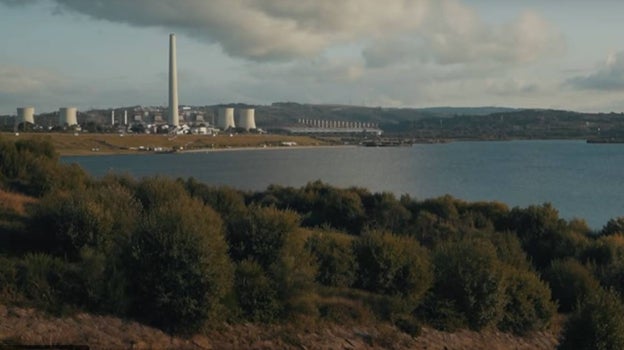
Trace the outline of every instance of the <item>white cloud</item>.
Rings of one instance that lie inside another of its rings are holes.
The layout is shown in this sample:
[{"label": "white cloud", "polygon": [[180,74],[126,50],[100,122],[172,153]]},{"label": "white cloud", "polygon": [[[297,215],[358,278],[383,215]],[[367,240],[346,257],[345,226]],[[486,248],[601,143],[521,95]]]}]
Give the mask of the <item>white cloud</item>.
[{"label": "white cloud", "polygon": [[385,65],[413,63],[413,61],[429,61],[443,65],[461,64],[480,65],[511,65],[529,63],[545,56],[561,54],[565,47],[563,36],[549,23],[538,14],[530,11],[522,14],[512,22],[501,26],[492,26],[483,21],[474,10],[456,1],[444,0],[430,8],[428,19],[421,28],[411,33],[405,33],[400,36],[376,41],[362,52],[369,67],[380,67]]},{"label": "white cloud", "polygon": [[[74,11],[99,19],[139,26],[155,26],[183,32],[199,39],[218,43],[230,55],[256,61],[274,61],[315,57],[332,47],[346,43],[374,41],[380,48],[372,47],[364,53],[372,66],[382,65],[382,54],[386,54],[385,60],[413,59],[414,54],[444,64],[481,60],[490,60],[508,62],[531,61],[543,54],[561,46],[561,38],[553,27],[537,14],[528,11],[512,23],[498,27],[487,25],[472,8],[457,0],[340,0],[209,0],[54,0],[62,11]],[[0,0],[0,2],[16,5],[15,0]],[[388,47],[388,43],[395,43],[394,47]]]},{"label": "white cloud", "polygon": [[609,90],[620,91],[624,90],[624,52],[610,53],[605,61],[605,62],[601,64],[591,73],[587,75],[574,77],[568,80],[567,84],[575,88],[591,90]]}]

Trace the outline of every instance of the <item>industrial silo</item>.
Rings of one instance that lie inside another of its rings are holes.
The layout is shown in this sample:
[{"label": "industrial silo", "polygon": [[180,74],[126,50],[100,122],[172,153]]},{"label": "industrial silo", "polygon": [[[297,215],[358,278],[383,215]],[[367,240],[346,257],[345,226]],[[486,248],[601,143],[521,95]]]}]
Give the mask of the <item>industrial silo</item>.
[{"label": "industrial silo", "polygon": [[235,128],[234,115],[234,108],[228,107],[224,108],[220,108],[218,112],[218,119],[217,124],[218,128],[220,128],[224,130],[226,130],[230,128]]},{"label": "industrial silo", "polygon": [[60,108],[59,113],[59,122],[61,126],[66,126],[64,125],[70,126],[77,125],[77,108],[73,107],[67,107],[65,108]]},{"label": "industrial silo", "polygon": [[35,111],[34,107],[24,107],[22,108],[17,108],[17,121],[16,119],[17,124],[22,123],[27,123],[34,124],[34,115]]},{"label": "industrial silo", "polygon": [[241,128],[246,129],[244,130],[256,129],[255,118],[255,110],[252,108],[249,108],[245,109],[240,109],[238,114],[238,118],[237,125]]}]

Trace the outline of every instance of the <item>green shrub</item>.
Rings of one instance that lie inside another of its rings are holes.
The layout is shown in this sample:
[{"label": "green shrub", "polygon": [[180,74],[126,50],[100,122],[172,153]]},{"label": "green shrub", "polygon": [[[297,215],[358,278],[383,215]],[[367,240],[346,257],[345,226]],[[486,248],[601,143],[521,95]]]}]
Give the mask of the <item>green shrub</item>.
[{"label": "green shrub", "polygon": [[37,307],[50,311],[59,312],[63,306],[63,288],[62,283],[68,284],[72,282],[63,279],[67,276],[67,267],[63,261],[57,258],[44,254],[26,254],[17,265],[17,270],[16,281],[19,292],[27,299],[29,303]]},{"label": "green shrub", "polygon": [[509,268],[507,271],[506,293],[506,299],[503,317],[497,326],[502,330],[508,332],[512,332],[519,335],[524,335],[529,332],[533,331],[542,330],[548,326],[552,318],[556,313],[556,306],[551,300],[550,291],[545,283],[534,273],[530,271]]},{"label": "green shrub", "polygon": [[318,266],[318,272],[316,277],[316,281],[321,284],[326,286],[341,287],[349,287],[354,283],[355,277],[355,259],[351,249],[352,239],[343,236],[339,233],[327,232],[319,232],[307,239],[306,248],[315,256]]},{"label": "green shrub", "polygon": [[238,304],[245,319],[254,322],[269,322],[274,321],[278,318],[282,311],[282,306],[277,299],[277,293],[275,284],[266,274],[263,268],[257,263],[251,260],[245,260],[237,264],[234,283],[234,290],[236,294]]},{"label": "green shrub", "polygon": [[562,340],[558,349],[565,350],[571,349],[578,350],[601,350],[624,349],[624,306],[621,301],[619,295],[612,291],[606,291],[598,289],[589,295],[581,305],[570,317],[565,325],[562,336]]},{"label": "green shrub", "polygon": [[280,252],[284,246],[288,236],[292,234],[299,224],[299,218],[297,214],[291,211],[285,211],[279,210],[273,207],[259,207],[252,204],[246,214],[236,219],[228,233],[227,237],[230,255],[234,261],[239,261],[250,259],[259,263],[264,269],[268,269],[278,258]]},{"label": "green shrub", "polygon": [[32,207],[31,214],[29,235],[33,235],[33,247],[45,250],[60,256],[65,256],[72,260],[78,259],[80,250],[84,247],[89,247],[107,254],[112,251],[118,251],[120,247],[126,245],[128,238],[133,231],[140,216],[140,206],[128,190],[119,186],[100,186],[86,191],[80,190],[69,192],[55,192],[46,196],[36,205]]},{"label": "green shrub", "polygon": [[227,249],[221,229],[221,221],[217,214],[211,209],[185,195],[169,199],[165,196],[151,198],[149,208],[142,219],[138,230],[132,237],[127,262],[130,278],[129,292],[132,297],[132,310],[135,317],[169,331],[185,333],[197,331],[211,316],[215,316],[220,304],[220,300],[229,290],[233,281],[231,264],[227,256]]},{"label": "green shrub", "polygon": [[357,269],[355,287],[385,295],[399,296],[409,300],[416,304],[420,301],[431,285],[432,275],[428,251],[420,246],[414,238],[396,236],[391,234],[369,233],[353,241],[353,253],[356,259]]},{"label": "green shrub", "polygon": [[[434,264],[435,280],[428,309],[432,309],[431,305],[445,305],[446,313],[450,316],[455,317],[459,314],[461,318],[466,320],[470,328],[478,330],[498,322],[502,316],[505,299],[505,281],[501,262],[497,259],[497,251],[491,243],[483,239],[464,239],[460,241],[447,243],[440,246],[434,251]],[[451,324],[461,324],[461,320],[450,319],[447,317],[442,319]]]},{"label": "green shrub", "polygon": [[317,309],[316,290],[315,278],[317,273],[317,265],[314,257],[309,251],[305,249],[305,241],[307,237],[298,231],[296,231],[286,237],[283,245],[278,253],[277,258],[269,267],[268,272],[272,278],[276,285],[279,300],[284,304],[284,313],[283,317],[288,317],[300,315],[316,316]]},{"label": "green shrub", "polygon": [[574,231],[564,220],[559,218],[559,213],[551,204],[547,203],[541,206],[530,206],[525,209],[515,208],[510,212],[508,222],[508,230],[516,232],[521,242],[524,249],[534,265],[540,270],[549,266],[552,260],[560,259],[577,256],[586,246],[588,242],[587,237],[582,233]]},{"label": "green shrub", "polygon": [[599,287],[599,283],[588,269],[577,261],[570,259],[564,260],[557,260],[553,262],[549,268],[545,270],[543,277],[548,283],[552,292],[552,296],[558,303],[559,311],[564,312],[570,312],[589,295],[593,294]]}]

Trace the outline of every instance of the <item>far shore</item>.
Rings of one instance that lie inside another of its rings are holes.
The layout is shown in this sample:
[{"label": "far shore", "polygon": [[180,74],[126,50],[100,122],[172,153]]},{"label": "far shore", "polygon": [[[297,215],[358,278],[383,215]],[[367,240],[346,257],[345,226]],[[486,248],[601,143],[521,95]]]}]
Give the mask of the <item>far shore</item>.
[{"label": "far shore", "polygon": [[246,147],[238,147],[216,148],[190,149],[177,151],[177,153],[203,153],[218,152],[241,151],[252,151],[275,150],[284,150],[307,149],[312,149],[335,148],[345,148],[360,147],[357,145],[309,145],[305,146],[270,146],[262,147],[258,146]]}]

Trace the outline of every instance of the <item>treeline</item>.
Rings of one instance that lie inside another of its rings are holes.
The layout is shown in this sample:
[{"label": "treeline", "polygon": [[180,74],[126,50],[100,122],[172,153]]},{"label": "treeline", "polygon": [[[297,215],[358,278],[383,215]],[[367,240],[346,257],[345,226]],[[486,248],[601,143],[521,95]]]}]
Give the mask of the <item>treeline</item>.
[{"label": "treeline", "polygon": [[610,220],[599,233],[592,233],[583,220],[565,221],[550,204],[511,209],[499,202],[465,202],[449,196],[424,200],[356,188],[340,189],[315,181],[301,188],[272,186],[261,192],[244,192],[225,187],[208,186],[193,179],[137,178],[112,174],[100,179],[89,178],[79,167],[62,165],[47,141],[22,141],[15,143],[0,139],[0,189],[34,197],[23,212],[0,206],[0,303],[31,306],[58,313],[81,310],[136,319],[174,333],[188,334],[221,322],[280,322],[301,318],[340,323],[390,322],[403,331],[416,336],[422,324],[445,330],[494,328],[521,335],[548,328],[557,312],[569,314],[560,348],[566,349],[624,348],[624,311],[621,295],[624,291],[624,218]]}]

